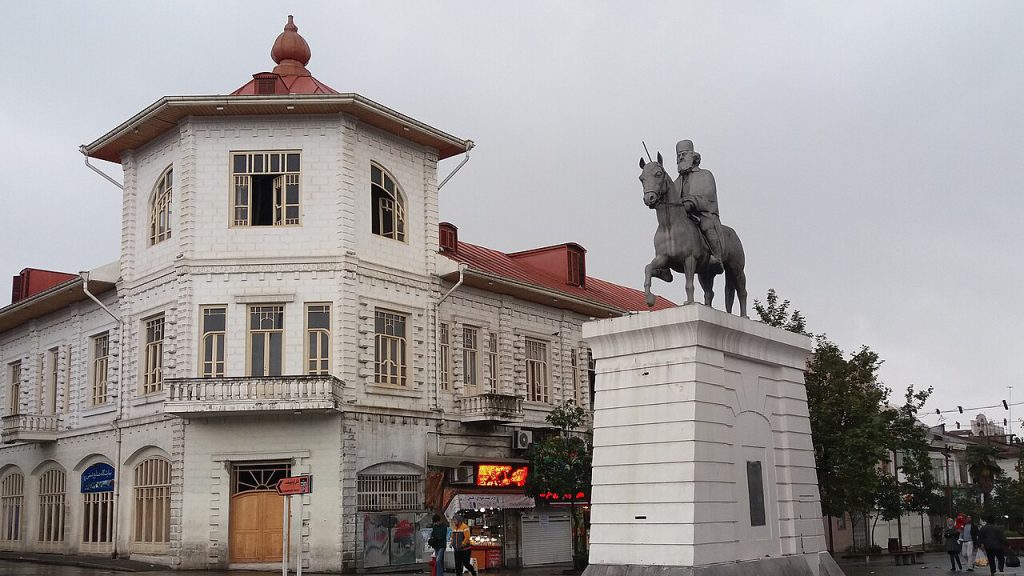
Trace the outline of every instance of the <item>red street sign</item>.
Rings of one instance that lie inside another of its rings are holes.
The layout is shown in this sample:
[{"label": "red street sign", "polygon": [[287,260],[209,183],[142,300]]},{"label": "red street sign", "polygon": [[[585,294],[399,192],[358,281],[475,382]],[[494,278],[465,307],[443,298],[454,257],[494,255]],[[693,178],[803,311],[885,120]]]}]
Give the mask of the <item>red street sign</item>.
[{"label": "red street sign", "polygon": [[279,495],[288,495],[307,494],[312,492],[312,475],[301,475],[301,476],[282,478],[275,487]]}]

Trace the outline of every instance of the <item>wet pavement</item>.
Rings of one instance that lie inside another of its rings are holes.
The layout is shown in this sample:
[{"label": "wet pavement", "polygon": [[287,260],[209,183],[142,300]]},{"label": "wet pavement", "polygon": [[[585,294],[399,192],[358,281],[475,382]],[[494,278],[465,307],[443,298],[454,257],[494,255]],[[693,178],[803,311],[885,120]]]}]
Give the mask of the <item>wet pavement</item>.
[{"label": "wet pavement", "polygon": [[[894,566],[888,557],[882,556],[867,562],[860,560],[841,560],[840,565],[847,576],[933,576],[951,574],[947,555],[942,553],[931,553],[924,556],[924,562],[914,565]],[[51,564],[29,561],[0,560],[0,576],[125,576],[132,573],[108,567],[92,567]],[[142,570],[132,565],[132,571],[142,576],[279,576],[281,571],[179,571],[146,567]],[[547,567],[483,572],[483,576],[561,576],[568,566],[560,565]],[[963,572],[958,574],[970,574],[980,576],[989,575],[989,568],[978,568],[972,573]],[[1005,574],[1024,576],[1022,568],[1007,568]],[[398,573],[392,576],[409,576],[418,574],[414,573]]]}]

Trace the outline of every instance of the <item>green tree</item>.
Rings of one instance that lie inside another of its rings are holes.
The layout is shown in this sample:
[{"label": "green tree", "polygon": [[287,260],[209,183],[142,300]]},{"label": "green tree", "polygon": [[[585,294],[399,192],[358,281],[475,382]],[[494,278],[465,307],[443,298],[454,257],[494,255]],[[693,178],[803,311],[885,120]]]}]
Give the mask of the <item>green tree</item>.
[{"label": "green tree", "polygon": [[575,431],[581,428],[586,418],[586,411],[570,400],[551,411],[545,419],[559,430],[559,434],[548,437],[532,445],[527,454],[530,464],[525,490],[527,494],[534,497],[550,492],[561,496],[570,495],[570,511],[573,537],[572,541],[574,562],[578,565],[585,561],[586,553],[582,545],[582,533],[574,499],[581,492],[589,496],[591,488],[591,472],[592,458],[591,447],[587,440]]},{"label": "green tree", "polygon": [[990,445],[969,445],[967,448],[966,459],[968,463],[968,471],[974,483],[978,485],[983,497],[983,504],[989,505],[995,481],[1003,472],[997,462],[999,454],[998,448]]},{"label": "green tree", "polygon": [[806,320],[799,310],[795,310],[789,313],[790,301],[786,299],[779,305],[778,296],[774,289],[769,289],[766,298],[766,305],[756,298],[754,302],[754,308],[762,322],[789,331],[806,335],[811,335],[806,329]]}]

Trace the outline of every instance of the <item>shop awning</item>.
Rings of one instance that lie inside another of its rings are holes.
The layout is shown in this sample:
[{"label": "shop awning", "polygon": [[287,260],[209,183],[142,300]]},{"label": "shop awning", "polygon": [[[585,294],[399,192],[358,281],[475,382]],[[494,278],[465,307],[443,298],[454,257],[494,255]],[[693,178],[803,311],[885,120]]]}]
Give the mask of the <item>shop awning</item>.
[{"label": "shop awning", "polygon": [[522,494],[501,494],[463,493],[454,496],[445,511],[445,516],[450,519],[457,511],[464,510],[487,508],[516,509],[531,509],[535,507],[535,502],[533,498]]},{"label": "shop awning", "polygon": [[454,468],[466,464],[489,463],[526,464],[529,460],[518,458],[470,456],[466,455],[442,455],[427,453],[427,462],[428,466],[448,468]]}]

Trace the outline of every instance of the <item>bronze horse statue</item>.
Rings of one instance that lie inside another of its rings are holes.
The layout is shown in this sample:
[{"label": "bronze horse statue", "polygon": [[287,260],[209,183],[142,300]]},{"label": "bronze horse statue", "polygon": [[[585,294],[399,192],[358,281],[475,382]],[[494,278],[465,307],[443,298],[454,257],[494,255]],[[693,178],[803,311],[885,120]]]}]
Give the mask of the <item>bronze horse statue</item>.
[{"label": "bronze horse statue", "polygon": [[[694,303],[694,275],[696,274],[704,293],[705,305],[711,307],[714,294],[713,289],[715,273],[708,265],[711,252],[697,224],[688,212],[686,200],[680,197],[680,192],[663,168],[663,158],[659,152],[656,161],[646,162],[641,158],[640,163],[645,205],[657,212],[658,227],[654,237],[655,257],[645,268],[645,281],[644,286],[647,306],[652,307],[656,298],[651,292],[652,275],[671,283],[672,269],[685,275],[686,304]],[[741,316],[747,318],[746,305],[747,295],[744,269],[745,257],[740,239],[731,227],[722,225],[722,234],[726,311],[731,313],[734,299],[738,295]]]}]

